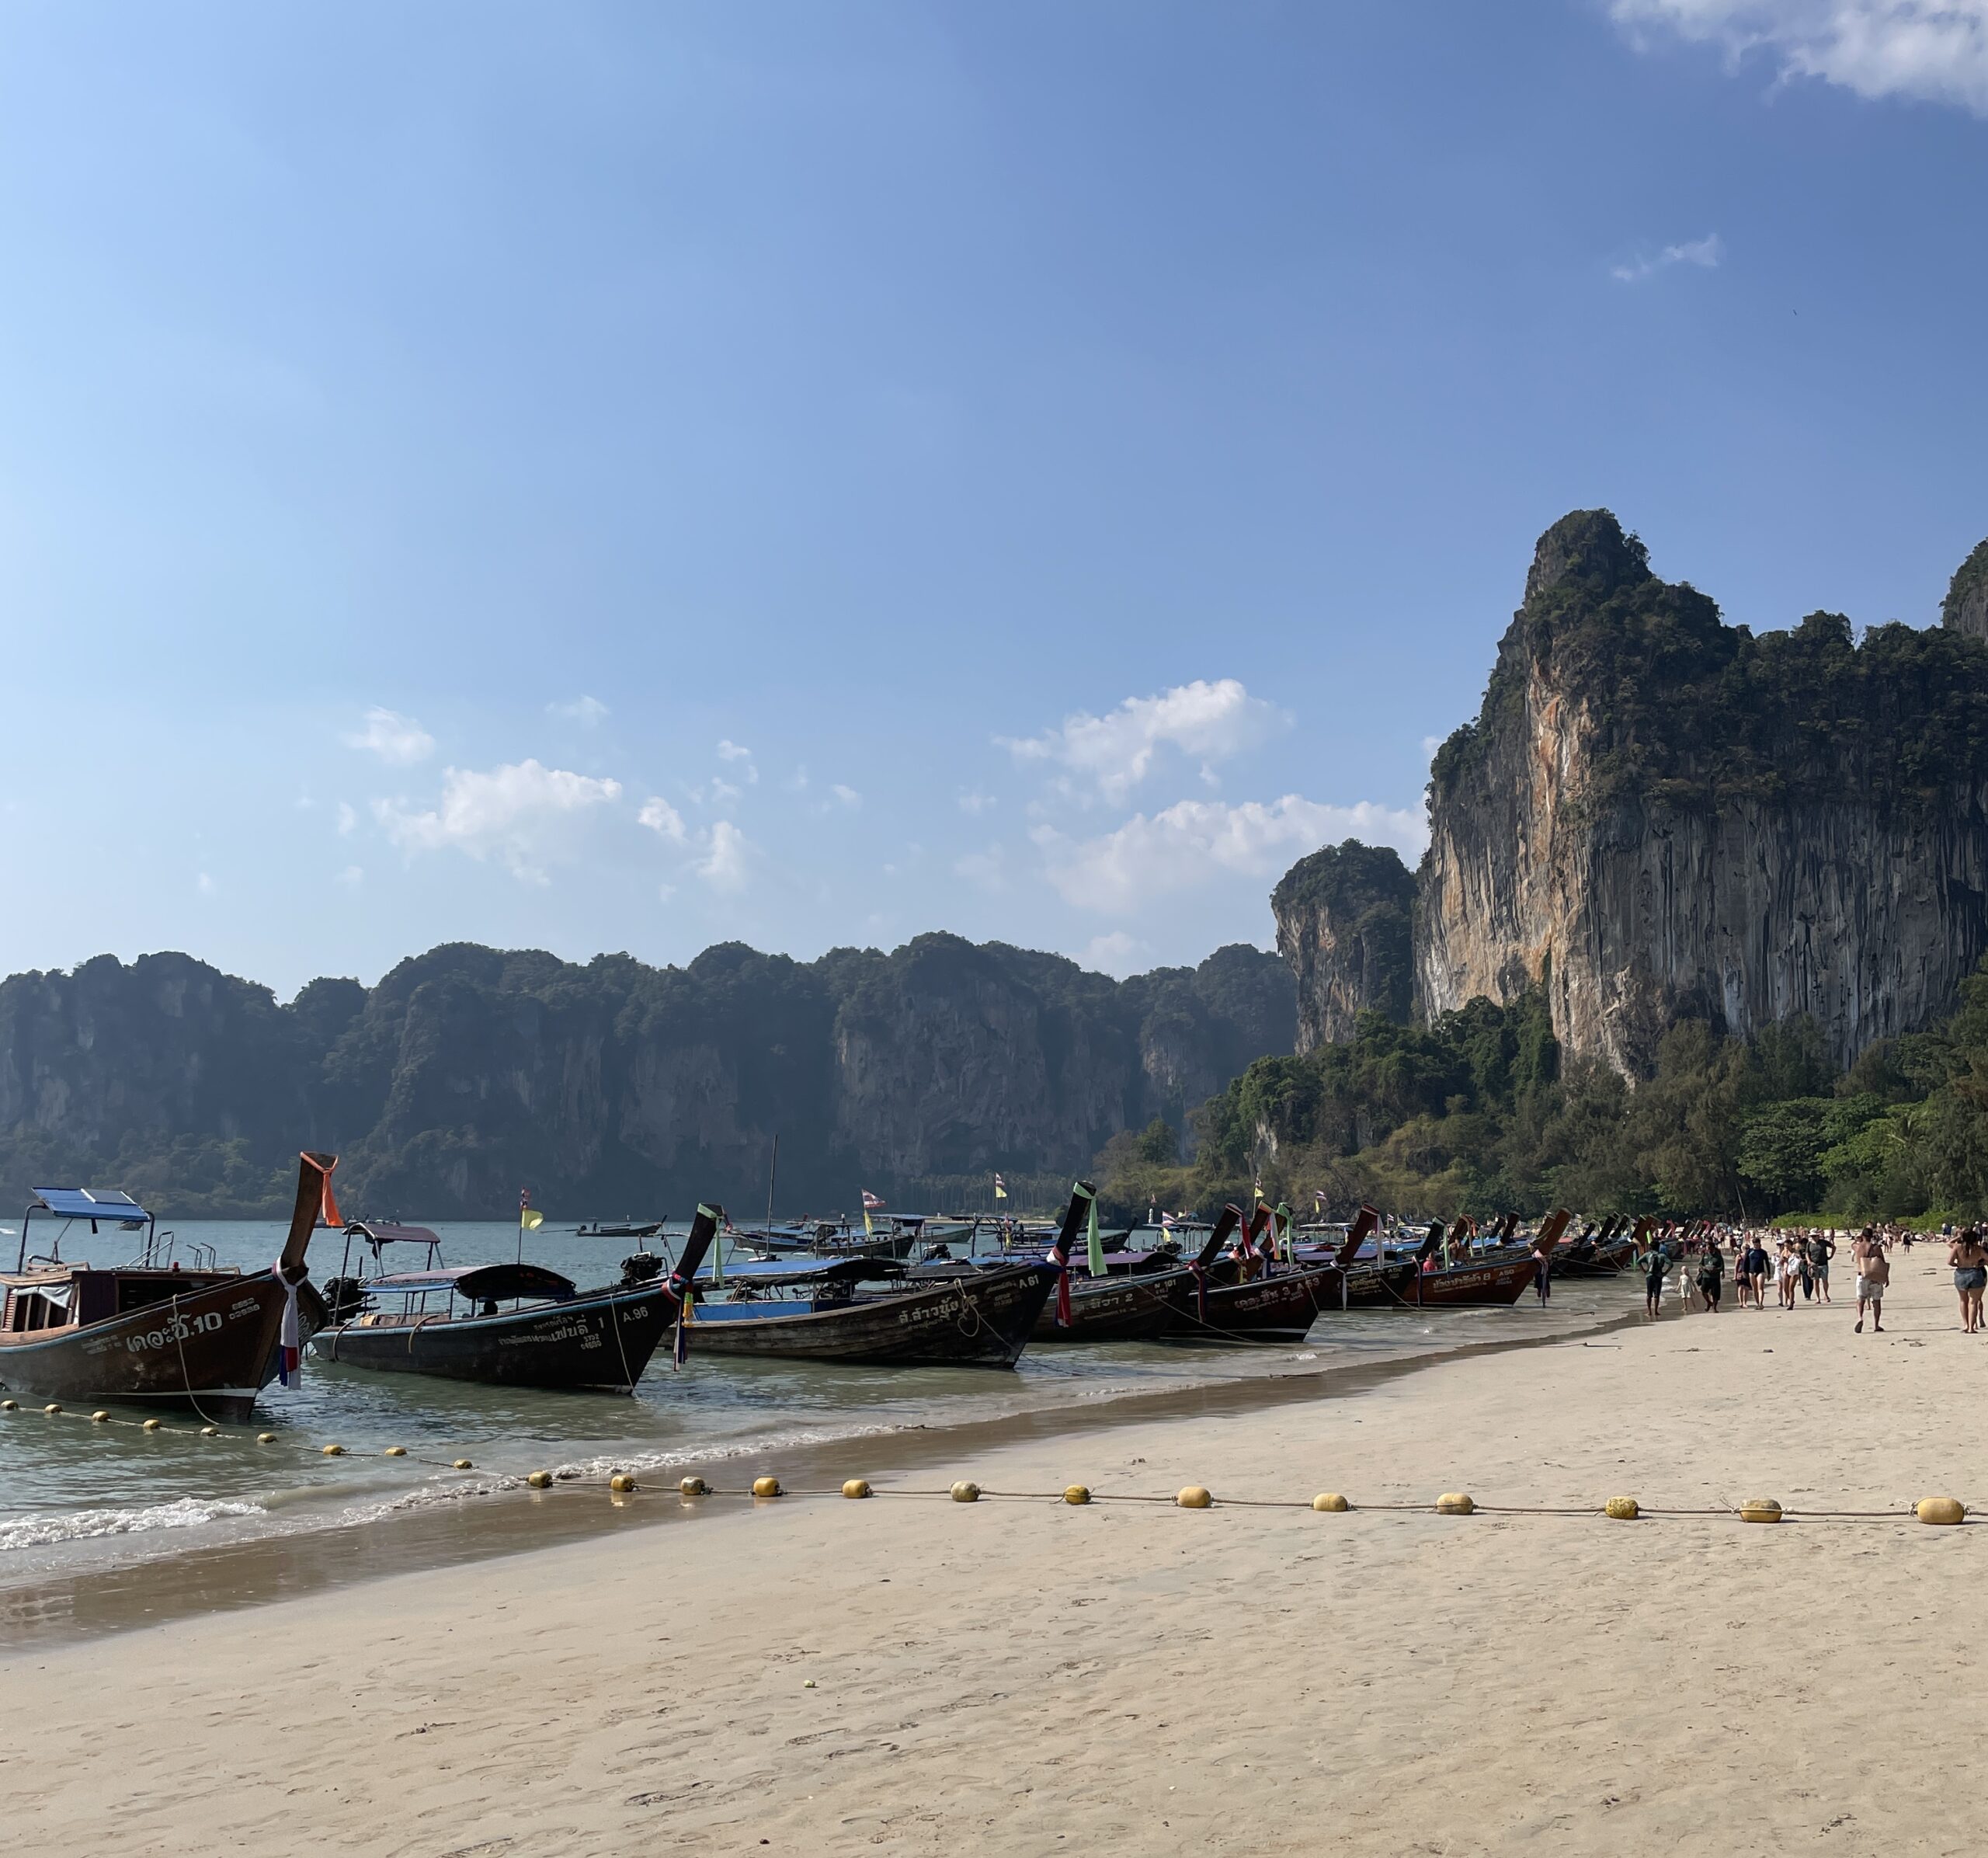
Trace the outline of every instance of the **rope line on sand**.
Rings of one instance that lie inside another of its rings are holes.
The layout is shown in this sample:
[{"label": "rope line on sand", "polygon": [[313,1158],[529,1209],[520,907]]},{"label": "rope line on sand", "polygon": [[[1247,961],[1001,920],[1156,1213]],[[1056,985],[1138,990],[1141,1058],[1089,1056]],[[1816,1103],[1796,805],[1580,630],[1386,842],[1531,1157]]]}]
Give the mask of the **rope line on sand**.
[{"label": "rope line on sand", "polygon": [[[686,1502],[709,1498],[753,1499],[888,1498],[930,1501],[1147,1505],[1188,1509],[1216,1508],[1458,1516],[1606,1518],[1611,1520],[1736,1519],[1750,1523],[1915,1521],[1951,1526],[1972,1521],[1970,1507],[1949,1496],[1929,1496],[1913,1505],[1889,1508],[1795,1508],[1766,1498],[1706,1507],[1646,1506],[1628,1495],[1584,1505],[1499,1505],[1479,1502],[1468,1494],[1450,1492],[1431,1501],[1354,1501],[1336,1492],[1310,1498],[1215,1498],[1204,1487],[1190,1486],[1174,1494],[1094,1491],[1080,1484],[1044,1491],[986,1489],[965,1480],[946,1487],[878,1484],[857,1477],[836,1488],[787,1488],[770,1476],[737,1489],[712,1485],[693,1474],[672,1485],[650,1485],[626,1470],[596,1474],[569,1469],[496,1474],[499,1488],[529,1488],[535,1495],[559,1485],[610,1491],[618,1503],[631,1496],[673,1496]],[[167,1425],[158,1417],[141,1420],[119,1417],[103,1408],[85,1413],[50,1401],[38,1409],[43,1415],[141,1431],[148,1436],[217,1439],[265,1446],[280,1442],[279,1434],[207,1426]],[[370,1453],[430,1468],[466,1472],[476,1468],[467,1457],[443,1460],[390,1446]],[[313,1448],[325,1456],[352,1456],[340,1443],[325,1443]],[[18,1400],[0,1398],[0,1414],[23,1412]]]}]

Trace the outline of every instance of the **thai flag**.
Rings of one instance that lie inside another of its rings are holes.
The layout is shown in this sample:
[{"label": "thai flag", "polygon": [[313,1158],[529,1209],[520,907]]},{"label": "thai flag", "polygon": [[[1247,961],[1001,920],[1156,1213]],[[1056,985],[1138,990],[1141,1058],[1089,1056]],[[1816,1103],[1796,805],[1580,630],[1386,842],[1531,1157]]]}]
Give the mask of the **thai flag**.
[{"label": "thai flag", "polygon": [[866,1190],[863,1190],[861,1195],[862,1206],[866,1212],[884,1209],[886,1204],[883,1199]]}]

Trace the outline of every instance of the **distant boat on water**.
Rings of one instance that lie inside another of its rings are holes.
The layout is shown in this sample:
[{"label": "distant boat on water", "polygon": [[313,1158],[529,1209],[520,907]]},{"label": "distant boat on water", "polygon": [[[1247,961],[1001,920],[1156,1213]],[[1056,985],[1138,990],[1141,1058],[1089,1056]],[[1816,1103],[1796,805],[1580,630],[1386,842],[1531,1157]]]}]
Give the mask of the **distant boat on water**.
[{"label": "distant boat on water", "polygon": [[575,1235],[582,1237],[621,1239],[650,1239],[662,1233],[667,1220],[660,1219],[652,1221],[594,1222],[582,1223],[575,1228]]}]

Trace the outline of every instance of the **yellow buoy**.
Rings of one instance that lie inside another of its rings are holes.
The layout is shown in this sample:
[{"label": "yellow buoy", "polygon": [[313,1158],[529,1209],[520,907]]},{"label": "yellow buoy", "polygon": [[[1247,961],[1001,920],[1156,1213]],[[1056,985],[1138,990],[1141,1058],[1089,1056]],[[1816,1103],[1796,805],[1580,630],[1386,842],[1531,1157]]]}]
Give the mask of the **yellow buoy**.
[{"label": "yellow buoy", "polygon": [[60,1404],[52,1402],[47,1404],[43,1409],[45,1414],[54,1415],[61,1414],[64,1410]]},{"label": "yellow buoy", "polygon": [[466,1470],[474,1468],[472,1462],[466,1458],[463,1458],[451,1461],[451,1468],[461,1470]]},{"label": "yellow buoy", "polygon": [[1087,1487],[1074,1484],[1065,1487],[1063,1494],[1063,1500],[1066,1505],[1088,1505],[1091,1501],[1091,1493]]},{"label": "yellow buoy", "polygon": [[257,1434],[257,1443],[267,1443],[276,1442],[277,1435],[272,1432],[265,1432]]},{"label": "yellow buoy", "polygon": [[784,1494],[777,1477],[765,1476],[755,1479],[752,1488],[752,1495],[756,1498],[775,1498]]},{"label": "yellow buoy", "polygon": [[1604,1514],[1611,1519],[1625,1520],[1637,1519],[1639,1515],[1639,1506],[1635,1498],[1627,1496],[1614,1496],[1607,1499],[1604,1506]]},{"label": "yellow buoy", "polygon": [[93,1423],[106,1423],[111,1419],[111,1414],[106,1410],[98,1410],[92,1412],[90,1418]]},{"label": "yellow buoy", "polygon": [[548,1487],[553,1481],[553,1475],[549,1470],[537,1470],[528,1474],[525,1480],[527,1485],[534,1489],[542,1489]]},{"label": "yellow buoy", "polygon": [[697,1498],[708,1494],[708,1487],[703,1477],[693,1475],[686,1477],[681,1480],[679,1485],[679,1494],[685,1498]]},{"label": "yellow buoy", "polygon": [[631,1474],[624,1473],[616,1473],[610,1477],[609,1482],[610,1491],[620,1494],[635,1491],[638,1487],[635,1478]]},{"label": "yellow buoy", "polygon": [[1315,1512],[1344,1513],[1350,1509],[1350,1503],[1343,1494],[1335,1492],[1324,1492],[1315,1496],[1311,1506]]},{"label": "yellow buoy", "polygon": [[951,1497],[954,1502],[968,1503],[977,1501],[982,1493],[977,1484],[964,1480],[955,1482],[951,1487]]},{"label": "yellow buoy", "polygon": [[345,1449],[342,1444],[329,1443],[323,1446],[321,1449],[321,1455],[328,1456],[345,1456]]},{"label": "yellow buoy", "polygon": [[150,1432],[155,1432],[162,1429],[162,1422],[158,1418],[148,1418],[142,1424],[142,1429]]},{"label": "yellow buoy", "polygon": [[1176,1501],[1178,1507],[1199,1509],[1210,1508],[1214,1501],[1211,1493],[1205,1487],[1190,1486],[1181,1489],[1176,1495]]},{"label": "yellow buoy", "polygon": [[1473,1499],[1468,1494],[1453,1492],[1440,1494],[1436,1503],[1437,1514],[1471,1515],[1476,1508]]},{"label": "yellow buoy", "polygon": [[1963,1522],[1967,1514],[1965,1506],[1958,1499],[1950,1497],[1927,1497],[1916,1505],[1916,1513],[1921,1523],[1945,1526],[1957,1525]]},{"label": "yellow buoy", "polygon": [[382,1455],[394,1457],[399,1457],[407,1456],[406,1448],[397,1446],[391,1446],[384,1449]]},{"label": "yellow buoy", "polygon": [[210,1425],[200,1428],[201,1436],[216,1437],[221,1435],[221,1430],[219,1427]]},{"label": "yellow buoy", "polygon": [[860,1477],[845,1480],[841,1487],[841,1494],[846,1499],[866,1499],[872,1495],[871,1486],[867,1480]]},{"label": "yellow buoy", "polygon": [[1743,1521],[1756,1523],[1777,1523],[1782,1520],[1783,1511],[1778,1501],[1769,1498],[1747,1499],[1741,1507],[1740,1513]]}]

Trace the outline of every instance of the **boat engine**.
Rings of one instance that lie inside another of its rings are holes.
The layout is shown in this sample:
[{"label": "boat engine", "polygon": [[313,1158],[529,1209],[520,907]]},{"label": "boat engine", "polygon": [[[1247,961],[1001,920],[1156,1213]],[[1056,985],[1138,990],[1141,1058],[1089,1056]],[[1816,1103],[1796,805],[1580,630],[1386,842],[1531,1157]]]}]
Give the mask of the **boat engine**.
[{"label": "boat engine", "polygon": [[660,1254],[645,1251],[629,1255],[621,1261],[622,1283],[631,1286],[648,1282],[659,1275],[666,1267],[666,1259]]},{"label": "boat engine", "polygon": [[335,1276],[326,1281],[321,1289],[330,1324],[342,1324],[354,1320],[363,1310],[365,1303],[360,1280],[355,1277]]}]

